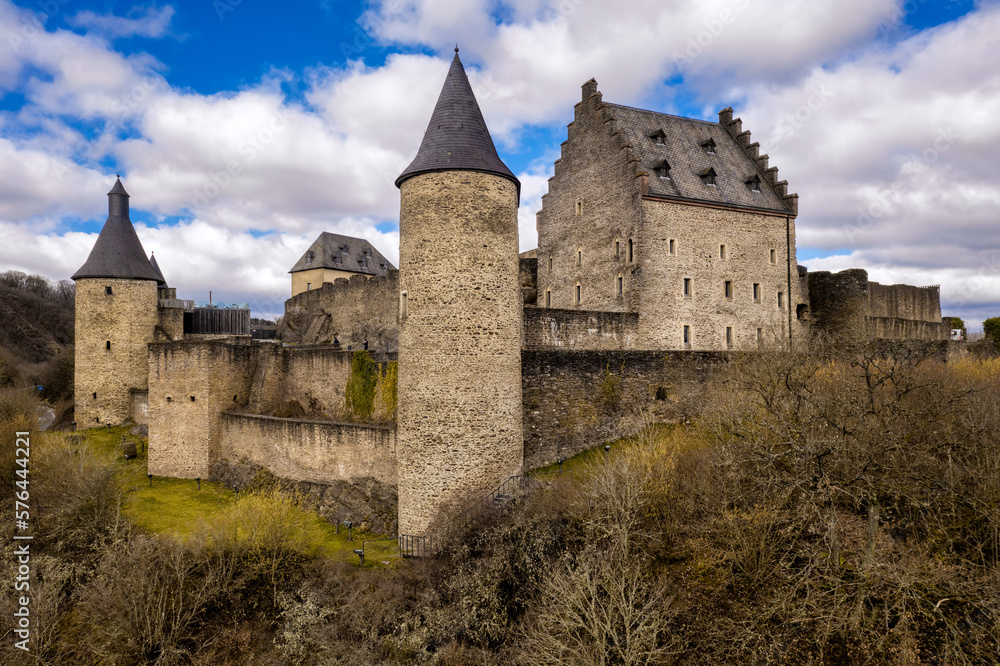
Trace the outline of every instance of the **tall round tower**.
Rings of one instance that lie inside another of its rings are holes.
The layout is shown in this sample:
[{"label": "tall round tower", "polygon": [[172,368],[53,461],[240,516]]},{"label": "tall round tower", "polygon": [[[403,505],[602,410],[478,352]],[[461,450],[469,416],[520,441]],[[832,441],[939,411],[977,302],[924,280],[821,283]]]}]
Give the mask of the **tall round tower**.
[{"label": "tall round tower", "polygon": [[132,390],[148,391],[148,365],[147,344],[153,341],[157,317],[157,286],[163,279],[147,258],[129,218],[129,197],[119,178],[109,193],[109,216],[86,262],[73,276],[75,283],[75,418],[81,429],[106,423],[120,424],[130,417]]},{"label": "tall round tower", "polygon": [[455,56],[416,157],[395,182],[401,192],[400,227],[400,324],[398,381],[398,446],[399,534],[422,536],[429,534],[433,523],[479,499],[523,467],[521,379],[521,343],[522,309],[518,272],[518,227],[519,181],[499,158],[456,49]]}]

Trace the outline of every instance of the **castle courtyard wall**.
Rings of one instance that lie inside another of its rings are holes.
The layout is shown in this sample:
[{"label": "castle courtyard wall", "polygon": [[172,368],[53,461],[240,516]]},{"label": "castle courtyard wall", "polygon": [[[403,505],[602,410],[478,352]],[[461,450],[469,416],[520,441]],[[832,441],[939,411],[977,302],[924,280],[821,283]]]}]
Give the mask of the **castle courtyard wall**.
[{"label": "castle courtyard wall", "polygon": [[532,350],[547,349],[570,349],[613,350],[634,349],[638,341],[638,315],[634,313],[592,311],[526,307],[524,311],[524,324],[522,349]]},{"label": "castle courtyard wall", "polygon": [[281,418],[249,414],[225,413],[222,417],[222,442],[220,458],[235,461],[245,460],[262,466],[281,478],[320,483],[370,478],[385,484],[397,484],[396,431],[394,427]]}]

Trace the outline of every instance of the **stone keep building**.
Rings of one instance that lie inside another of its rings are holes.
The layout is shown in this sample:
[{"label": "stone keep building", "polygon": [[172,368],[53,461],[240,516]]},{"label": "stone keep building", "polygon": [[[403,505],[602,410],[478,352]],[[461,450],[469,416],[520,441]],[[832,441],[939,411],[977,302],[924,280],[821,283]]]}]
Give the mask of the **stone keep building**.
[{"label": "stone keep building", "polygon": [[425,536],[442,508],[456,509],[484,495],[521,469],[523,460],[521,382],[521,312],[517,216],[520,183],[499,158],[457,51],[416,157],[395,182],[400,189],[400,227],[398,395],[399,533]]},{"label": "stone keep building", "polygon": [[291,297],[311,290],[321,288],[323,284],[331,283],[340,278],[349,278],[355,275],[384,277],[395,268],[369,241],[323,231],[289,272],[291,276]]},{"label": "stone keep building", "polygon": [[578,103],[537,220],[538,236],[537,303],[538,307],[639,314],[635,346],[644,349],[688,349],[721,350],[751,347],[764,340],[787,340],[798,329],[793,318],[801,300],[795,252],[796,195],[787,193],[787,181],[778,181],[777,168],[772,167],[729,108],[721,112],[718,123],[680,117],[604,102],[593,78],[583,85],[582,101]]},{"label": "stone keep building", "polygon": [[134,392],[144,394],[148,388],[148,344],[153,342],[158,321],[158,287],[164,283],[162,276],[147,258],[129,218],[129,196],[119,179],[108,194],[109,215],[86,262],[73,276],[76,283],[75,308],[75,418],[82,428],[107,423],[118,424],[131,417]]}]

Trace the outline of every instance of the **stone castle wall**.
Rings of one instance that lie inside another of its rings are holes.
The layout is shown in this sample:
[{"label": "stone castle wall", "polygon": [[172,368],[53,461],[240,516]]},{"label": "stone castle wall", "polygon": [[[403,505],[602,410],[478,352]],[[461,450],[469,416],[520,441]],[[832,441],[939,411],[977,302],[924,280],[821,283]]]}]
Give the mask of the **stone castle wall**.
[{"label": "stone castle wall", "polygon": [[[645,349],[684,349],[683,326],[689,326],[689,349],[702,350],[753,349],[758,347],[758,328],[763,342],[786,341],[789,336],[789,318],[794,318],[797,304],[801,301],[794,246],[794,224],[790,217],[689,205],[649,199],[642,201],[643,224],[640,263],[642,274],[640,300],[639,336]],[[689,280],[689,293],[684,292],[684,280]],[[731,343],[727,341],[727,328],[731,328]],[[726,295],[725,284],[728,280],[731,294]],[[795,273],[789,281],[789,265]]]},{"label": "stone castle wall", "polygon": [[477,172],[428,172],[401,182],[400,241],[400,286],[405,310],[401,318],[398,382],[399,531],[405,534],[423,535],[445,506],[464,504],[470,497],[483,495],[522,468],[521,341],[522,313],[519,279],[516,185],[506,178]]},{"label": "stone castle wall", "polygon": [[157,286],[155,281],[101,278],[84,278],[76,281],[75,342],[75,418],[81,429],[107,423],[120,424],[131,417],[131,389],[146,390],[148,385],[147,346],[152,341],[158,320],[157,305]]},{"label": "stone castle wall", "polygon": [[589,351],[560,350],[556,351],[525,351],[522,355],[522,387],[524,418],[524,452],[526,469],[547,465],[613,439],[634,433],[648,421],[676,422],[694,412],[712,372],[725,366],[728,354],[715,352]]},{"label": "stone castle wall", "polygon": [[940,299],[939,286],[919,287],[905,284],[883,285],[877,282],[868,282],[869,302],[869,316],[873,317],[930,322],[937,324],[941,323]]},{"label": "stone castle wall", "polygon": [[317,483],[329,483],[370,477],[383,484],[397,484],[396,432],[394,427],[281,418],[249,414],[225,413],[221,417],[222,444],[219,458],[236,462],[244,460],[265,467],[278,477]]},{"label": "stone castle wall", "polygon": [[524,311],[524,326],[522,349],[529,350],[560,349],[608,350],[635,349],[638,341],[638,315],[634,313],[572,310],[526,307]]},{"label": "stone castle wall", "polygon": [[[568,125],[567,140],[561,145],[561,155],[554,165],[554,174],[549,181],[549,192],[542,197],[543,206],[537,215],[538,242],[537,303],[539,307],[626,312],[635,311],[641,252],[639,199],[642,191],[633,164],[626,157],[627,151],[621,133],[613,134],[608,128],[610,117],[595,86],[593,94],[585,87],[583,100],[575,106],[574,121]],[[622,295],[617,292],[617,277],[622,276]],[[576,287],[580,285],[580,303],[576,297]],[[629,256],[629,241],[633,243],[633,255]]]},{"label": "stone castle wall", "polygon": [[398,347],[398,315],[399,281],[398,271],[392,270],[384,277],[369,277],[359,274],[347,279],[339,278],[318,288],[303,292],[287,300],[279,335],[284,342],[307,345],[333,343],[335,338],[343,348],[362,349],[366,340],[370,350],[396,351]]}]

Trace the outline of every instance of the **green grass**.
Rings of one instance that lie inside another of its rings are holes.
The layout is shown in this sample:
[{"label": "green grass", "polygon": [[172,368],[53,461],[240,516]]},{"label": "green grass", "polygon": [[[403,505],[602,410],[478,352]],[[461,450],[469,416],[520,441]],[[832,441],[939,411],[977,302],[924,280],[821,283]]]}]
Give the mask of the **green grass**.
[{"label": "green grass", "polygon": [[[146,438],[130,435],[130,426],[98,428],[77,432],[96,447],[113,453],[120,468],[120,478],[125,494],[123,512],[141,530],[151,533],[172,535],[182,539],[188,538],[205,523],[222,518],[225,511],[233,509],[239,500],[233,490],[218,482],[202,480],[199,491],[196,480],[154,476],[151,481],[147,475],[148,461]],[[347,540],[347,527],[341,526],[339,534],[336,526],[329,523],[312,510],[302,509],[307,519],[297,522],[297,537],[306,544],[306,550],[317,556],[335,559],[356,559],[353,549],[360,549],[363,540],[382,536],[352,529],[352,542]],[[137,457],[126,462],[122,454],[121,443],[123,435],[128,440],[137,442]],[[368,563],[379,563],[388,557],[374,558],[370,554]],[[378,549],[378,555],[388,555],[382,549]]]},{"label": "green grass", "polygon": [[[681,427],[675,424],[654,423],[648,427],[653,433],[642,432],[635,436],[624,437],[592,447],[564,460],[562,464],[562,470],[574,470],[574,475],[596,463],[604,462],[605,457],[605,444],[610,445],[610,450],[606,453],[609,457],[614,455],[624,447],[653,435],[665,435],[674,428]],[[531,470],[531,473],[546,474],[558,471],[561,466],[557,463]]]}]

